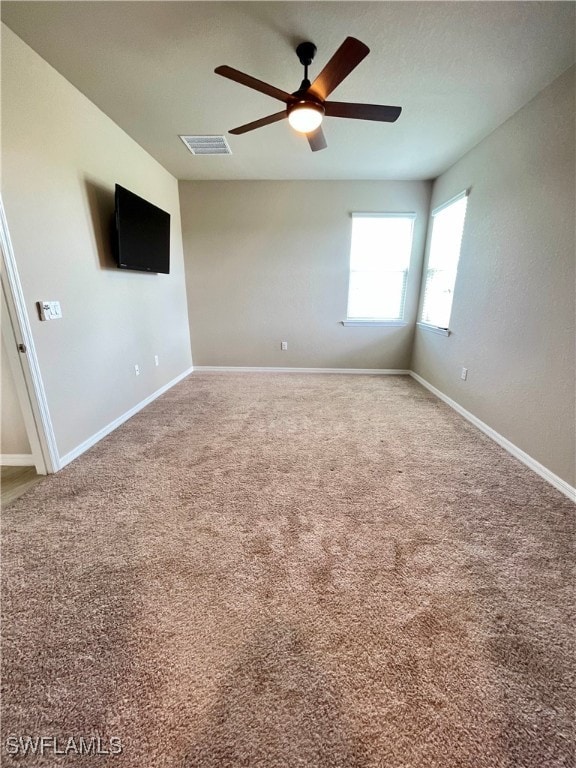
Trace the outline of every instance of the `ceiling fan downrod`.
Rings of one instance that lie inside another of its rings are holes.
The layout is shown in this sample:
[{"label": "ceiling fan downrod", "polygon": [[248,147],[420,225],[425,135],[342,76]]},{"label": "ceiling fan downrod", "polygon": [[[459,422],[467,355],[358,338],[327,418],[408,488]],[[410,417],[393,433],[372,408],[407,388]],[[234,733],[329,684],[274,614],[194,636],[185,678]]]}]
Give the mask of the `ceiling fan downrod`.
[{"label": "ceiling fan downrod", "polygon": [[303,80],[299,90],[304,91],[308,89],[311,84],[308,78],[308,68],[311,64],[317,51],[317,47],[311,42],[301,42],[295,50],[300,62],[304,67],[304,80]]}]

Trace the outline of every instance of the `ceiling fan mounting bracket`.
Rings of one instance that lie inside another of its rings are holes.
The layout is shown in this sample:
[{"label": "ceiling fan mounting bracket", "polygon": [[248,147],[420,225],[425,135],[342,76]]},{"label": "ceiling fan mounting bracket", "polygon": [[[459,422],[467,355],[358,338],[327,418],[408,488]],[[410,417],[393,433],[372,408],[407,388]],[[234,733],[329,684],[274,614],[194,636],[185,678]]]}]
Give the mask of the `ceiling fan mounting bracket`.
[{"label": "ceiling fan mounting bracket", "polygon": [[308,96],[295,94],[298,97],[293,101],[289,103],[288,102],[286,111],[288,115],[295,109],[306,107],[313,109],[323,115],[324,117],[325,111],[324,107],[320,101],[314,98],[309,98]]},{"label": "ceiling fan mounting bracket", "polygon": [[314,58],[317,51],[316,45],[310,42],[303,42],[298,45],[296,49],[296,53],[298,57],[301,64],[306,67],[310,65]]}]

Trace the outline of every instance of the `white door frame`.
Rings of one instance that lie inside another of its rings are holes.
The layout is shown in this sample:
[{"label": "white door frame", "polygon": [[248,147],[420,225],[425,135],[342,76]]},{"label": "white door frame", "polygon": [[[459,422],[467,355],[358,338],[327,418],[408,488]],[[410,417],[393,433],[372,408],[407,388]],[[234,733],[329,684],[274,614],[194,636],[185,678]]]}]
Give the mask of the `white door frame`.
[{"label": "white door frame", "polygon": [[37,355],[35,348],[22,288],[18,272],[2,199],[0,196],[0,249],[1,253],[0,272],[2,292],[2,332],[6,345],[10,367],[13,375],[36,470],[40,474],[54,473],[61,468],[60,460]]}]

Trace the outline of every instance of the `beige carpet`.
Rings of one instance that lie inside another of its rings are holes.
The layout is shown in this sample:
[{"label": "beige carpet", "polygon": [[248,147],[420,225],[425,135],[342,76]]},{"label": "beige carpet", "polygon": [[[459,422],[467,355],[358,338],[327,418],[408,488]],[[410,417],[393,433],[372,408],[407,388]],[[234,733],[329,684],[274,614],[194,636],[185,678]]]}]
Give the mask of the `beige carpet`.
[{"label": "beige carpet", "polygon": [[[573,617],[574,505],[409,378],[378,376],[194,374],[57,475],[36,486],[3,513],[3,766],[118,766],[122,768],[295,768],[299,766],[358,768],[552,768],[574,766],[574,654]],[[55,755],[53,749],[6,757],[18,736],[57,738],[56,751],[99,735],[102,753],[121,741],[121,755]]]}]

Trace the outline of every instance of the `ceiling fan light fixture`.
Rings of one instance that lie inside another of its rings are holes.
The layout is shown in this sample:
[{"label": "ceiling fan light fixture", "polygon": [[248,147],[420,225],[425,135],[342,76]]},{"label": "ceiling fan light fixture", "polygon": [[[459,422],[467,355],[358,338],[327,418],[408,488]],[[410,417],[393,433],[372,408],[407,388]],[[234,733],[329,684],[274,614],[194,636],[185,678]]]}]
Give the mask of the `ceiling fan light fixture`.
[{"label": "ceiling fan light fixture", "polygon": [[292,128],[298,132],[305,134],[313,152],[325,149],[327,145],[321,125],[324,116],[383,122],[395,122],[403,109],[394,106],[330,101],[326,99],[371,51],[365,44],[353,37],[348,36],[311,84],[308,78],[308,67],[315,57],[316,47],[312,42],[299,43],[295,51],[304,69],[304,77],[299,88],[291,94],[229,66],[217,66],[215,73],[269,96],[283,103],[285,107],[280,111],[231,130],[231,134],[237,135],[258,129],[287,118]]},{"label": "ceiling fan light fixture", "polygon": [[291,126],[297,131],[305,134],[315,131],[321,124],[324,114],[324,108],[319,104],[309,101],[300,101],[288,107],[288,119]]}]

